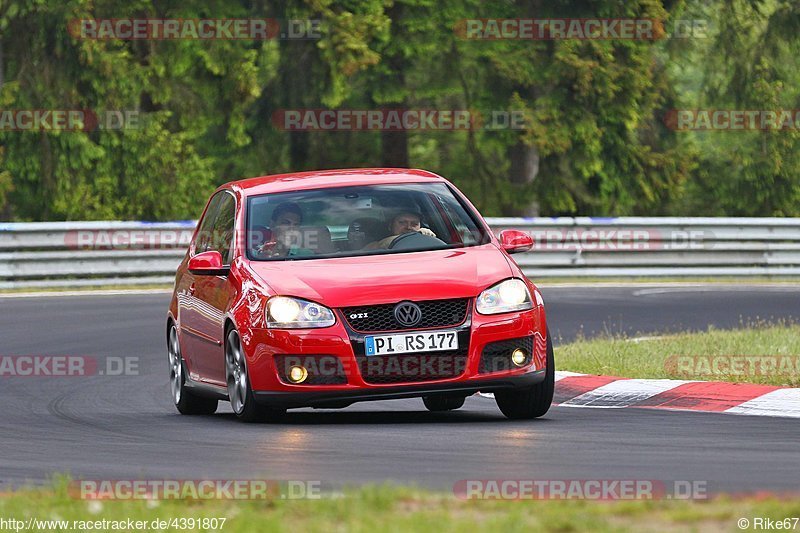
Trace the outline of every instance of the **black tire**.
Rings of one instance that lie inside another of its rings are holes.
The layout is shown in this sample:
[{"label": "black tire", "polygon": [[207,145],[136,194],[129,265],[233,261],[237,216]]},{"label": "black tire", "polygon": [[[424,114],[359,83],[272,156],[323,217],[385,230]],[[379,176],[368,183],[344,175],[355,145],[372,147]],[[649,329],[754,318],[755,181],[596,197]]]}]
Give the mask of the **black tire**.
[{"label": "black tire", "polygon": [[186,367],[183,360],[176,325],[171,323],[167,338],[170,369],[170,384],[173,402],[179,412],[183,415],[210,415],[216,412],[218,405],[218,400],[199,396],[185,386]]},{"label": "black tire", "polygon": [[461,396],[435,396],[423,396],[423,403],[428,410],[433,412],[442,411],[448,411],[458,409],[463,406],[465,402],[465,398]]},{"label": "black tire", "polygon": [[552,342],[548,329],[547,334],[547,354],[545,379],[540,383],[520,390],[500,391],[495,392],[495,400],[502,413],[509,419],[531,419],[540,417],[547,413],[552,403],[554,391],[555,377],[555,367]]},{"label": "black tire", "polygon": [[246,362],[238,333],[235,329],[231,329],[226,336],[225,353],[226,381],[228,385],[228,393],[232,409],[239,420],[250,423],[257,422],[265,422],[277,420],[283,415],[285,411],[268,408],[257,403],[250,385]]}]

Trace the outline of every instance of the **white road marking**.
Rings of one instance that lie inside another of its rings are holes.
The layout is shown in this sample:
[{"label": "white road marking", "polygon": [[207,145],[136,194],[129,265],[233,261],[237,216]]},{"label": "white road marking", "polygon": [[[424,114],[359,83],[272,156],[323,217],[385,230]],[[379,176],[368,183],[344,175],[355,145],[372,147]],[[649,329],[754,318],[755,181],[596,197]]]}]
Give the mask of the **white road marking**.
[{"label": "white road marking", "polygon": [[690,381],[661,379],[621,379],[602,386],[571,399],[559,405],[574,407],[590,407],[619,408],[626,407],[672,389]]},{"label": "white road marking", "polygon": [[787,284],[761,285],[734,285],[716,286],[712,285],[696,286],[684,286],[651,288],[638,290],[633,292],[633,296],[641,296],[688,292],[763,292],[795,292],[800,291],[800,285],[793,283]]},{"label": "white road marking", "polygon": [[[687,380],[649,379],[619,379],[597,388],[557,405],[565,407],[582,408],[625,408],[672,389],[686,383],[694,383],[699,381]],[[717,413],[778,417],[800,418],[800,387],[775,390],[724,411],[713,411]],[[588,375],[569,371],[556,371],[555,376],[556,382],[569,377]],[[665,408],[665,410],[677,412],[705,412],[701,410]],[[478,393],[479,397],[494,399],[493,393]],[[705,393],[713,396],[713,390]]]},{"label": "white road marking", "polygon": [[568,371],[556,371],[555,374],[555,381],[557,382],[562,379],[569,377],[580,376],[587,375],[585,374]]},{"label": "white road marking", "polygon": [[766,416],[800,418],[800,388],[793,388],[789,389],[778,389],[758,397],[726,410],[725,413]]}]

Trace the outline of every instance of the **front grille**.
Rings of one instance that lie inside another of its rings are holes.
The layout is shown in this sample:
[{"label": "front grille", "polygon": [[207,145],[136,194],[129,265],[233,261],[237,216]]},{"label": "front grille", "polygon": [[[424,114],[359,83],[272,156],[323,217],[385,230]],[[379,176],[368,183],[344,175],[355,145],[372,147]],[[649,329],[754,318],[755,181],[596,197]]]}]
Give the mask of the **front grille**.
[{"label": "front grille", "polygon": [[511,353],[514,349],[519,348],[523,349],[526,353],[525,366],[531,362],[532,356],[533,340],[531,336],[500,341],[487,344],[484,349],[481,356],[479,369],[479,373],[489,373],[501,371],[507,371],[519,368],[511,360]]},{"label": "front grille", "polygon": [[[282,382],[293,385],[333,385],[346,384],[347,380],[341,360],[337,357],[332,355],[294,355],[280,354],[273,357],[278,375]],[[308,377],[301,383],[294,383],[289,380],[288,376],[290,368],[299,364],[308,370]]]},{"label": "front grille", "polygon": [[365,356],[361,355],[356,357],[361,375],[365,382],[372,384],[387,384],[423,382],[454,378],[464,373],[466,367],[468,348],[464,347],[454,351],[438,352],[411,353],[396,355]]},{"label": "front grille", "polygon": [[469,299],[449,299],[447,300],[435,300],[415,302],[420,308],[422,315],[420,322],[411,327],[400,324],[394,317],[394,309],[397,303],[342,308],[341,310],[348,324],[355,330],[361,332],[374,332],[397,331],[458,326],[466,320],[469,303]]}]

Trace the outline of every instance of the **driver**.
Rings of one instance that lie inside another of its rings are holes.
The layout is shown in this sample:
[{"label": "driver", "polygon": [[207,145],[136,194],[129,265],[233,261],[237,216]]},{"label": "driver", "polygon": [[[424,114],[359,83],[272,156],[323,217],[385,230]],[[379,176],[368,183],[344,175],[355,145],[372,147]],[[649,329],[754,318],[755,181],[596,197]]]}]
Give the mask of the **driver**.
[{"label": "driver", "polygon": [[431,230],[421,226],[421,217],[420,213],[412,209],[407,209],[398,212],[391,220],[389,227],[390,235],[378,241],[372,242],[364,248],[368,250],[377,249],[388,249],[392,242],[400,235],[414,231],[430,237],[436,237],[436,234]]}]

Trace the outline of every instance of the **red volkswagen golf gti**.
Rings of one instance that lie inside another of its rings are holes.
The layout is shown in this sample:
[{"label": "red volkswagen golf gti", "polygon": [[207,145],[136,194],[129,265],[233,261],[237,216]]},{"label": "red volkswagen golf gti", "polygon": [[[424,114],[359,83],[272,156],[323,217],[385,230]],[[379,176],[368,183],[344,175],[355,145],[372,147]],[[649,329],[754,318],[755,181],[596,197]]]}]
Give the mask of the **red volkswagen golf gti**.
[{"label": "red volkswagen golf gti", "polygon": [[426,171],[401,169],[356,169],[285,174],[237,181],[222,186],[210,198],[185,257],[178,269],[166,325],[172,397],[181,414],[211,414],[221,400],[229,401],[235,414],[245,422],[274,418],[293,407],[342,408],[358,401],[421,397],[430,411],[459,409],[470,394],[492,392],[501,411],[511,419],[537,418],[549,410],[554,390],[554,361],[541,295],[508,254],[530,250],[532,239],[521,231],[507,230],[495,237],[471,203],[448,180]]}]

